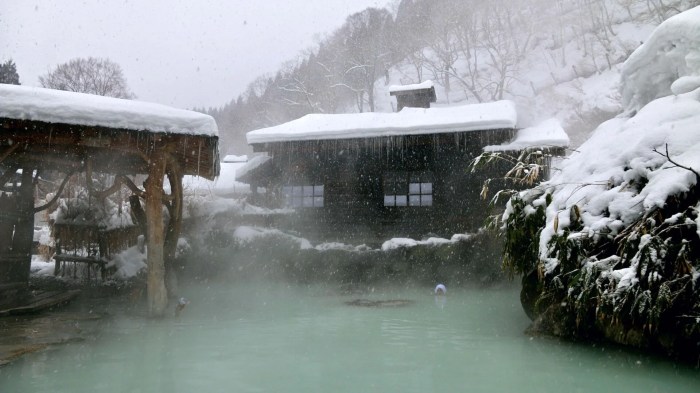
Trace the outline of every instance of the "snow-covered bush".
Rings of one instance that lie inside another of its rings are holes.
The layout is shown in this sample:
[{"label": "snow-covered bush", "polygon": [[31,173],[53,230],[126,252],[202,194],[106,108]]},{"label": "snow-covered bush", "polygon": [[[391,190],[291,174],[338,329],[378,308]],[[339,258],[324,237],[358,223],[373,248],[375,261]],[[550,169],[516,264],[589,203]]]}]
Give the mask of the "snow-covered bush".
[{"label": "snow-covered bush", "polygon": [[[506,239],[505,262],[509,268],[524,275],[526,307],[532,316],[548,320],[541,323],[559,334],[582,336],[600,335],[627,344],[650,347],[661,347],[675,354],[697,356],[697,345],[700,341],[700,209],[700,83],[693,88],[686,78],[700,74],[700,43],[688,44],[691,40],[700,40],[700,11],[699,7],[668,19],[630,58],[623,71],[623,95],[631,117],[619,117],[601,124],[586,142],[562,164],[561,170],[548,181],[516,195],[509,202],[500,222]],[[678,62],[676,70],[671,70],[672,62]]]},{"label": "snow-covered bush", "polygon": [[57,209],[49,216],[56,224],[77,225],[87,225],[94,226],[104,229],[110,229],[133,226],[134,224],[131,215],[130,205],[127,202],[117,203],[108,198],[100,200],[89,196],[88,190],[82,189],[76,193],[76,197],[59,199]]}]

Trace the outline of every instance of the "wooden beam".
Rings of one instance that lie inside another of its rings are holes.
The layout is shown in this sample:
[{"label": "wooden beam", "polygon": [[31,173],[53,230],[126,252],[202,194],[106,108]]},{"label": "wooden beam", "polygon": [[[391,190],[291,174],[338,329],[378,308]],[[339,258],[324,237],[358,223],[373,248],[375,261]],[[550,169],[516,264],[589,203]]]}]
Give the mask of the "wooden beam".
[{"label": "wooden beam", "polygon": [[144,191],[140,189],[134,184],[132,180],[127,177],[123,175],[122,176],[122,180],[124,185],[125,185],[131,190],[133,194],[138,196],[142,198],[145,198],[145,191]]},{"label": "wooden beam", "polygon": [[[184,174],[200,175],[212,180],[218,173],[218,137],[205,135],[175,134],[103,127],[68,124],[48,123],[36,121],[0,118],[0,128],[7,137],[12,139],[14,144],[27,145],[27,152],[43,155],[43,153],[57,152],[59,157],[77,158],[73,155],[67,155],[62,153],[85,152],[90,156],[98,158],[94,163],[94,170],[115,173],[114,168],[120,166],[116,173],[148,173],[144,165],[156,147],[160,149],[164,144],[176,147],[172,154],[179,162]],[[102,154],[107,152],[118,152],[115,162],[110,162],[105,165]],[[5,143],[0,140],[0,146]],[[132,158],[139,157],[138,161]]]},{"label": "wooden beam", "polygon": [[162,208],[163,186],[163,179],[165,172],[165,155],[159,151],[154,151],[150,158],[149,169],[149,177],[145,183],[146,193],[147,243],[147,261],[148,265],[147,282],[147,295],[149,315],[153,317],[162,317],[165,313],[168,300],[165,282],[164,249],[164,238]]},{"label": "wooden beam", "polygon": [[34,213],[37,213],[50,207],[57,202],[62,193],[64,188],[68,181],[74,174],[75,172],[73,171],[66,176],[59,187],[58,191],[55,194],[51,201],[41,206],[37,207],[34,208]]}]

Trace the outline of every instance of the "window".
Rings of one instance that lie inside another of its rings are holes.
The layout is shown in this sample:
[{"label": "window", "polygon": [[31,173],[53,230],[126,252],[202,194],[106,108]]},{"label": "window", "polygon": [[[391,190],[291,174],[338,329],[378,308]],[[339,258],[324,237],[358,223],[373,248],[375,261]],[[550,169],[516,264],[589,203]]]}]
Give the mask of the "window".
[{"label": "window", "polygon": [[303,207],[323,207],[324,203],[324,185],[289,185],[283,187],[282,191],[285,201],[285,206],[294,208]]},{"label": "window", "polygon": [[413,206],[432,206],[433,200],[433,184],[432,175],[428,172],[391,172],[384,175],[384,206],[396,207]]}]

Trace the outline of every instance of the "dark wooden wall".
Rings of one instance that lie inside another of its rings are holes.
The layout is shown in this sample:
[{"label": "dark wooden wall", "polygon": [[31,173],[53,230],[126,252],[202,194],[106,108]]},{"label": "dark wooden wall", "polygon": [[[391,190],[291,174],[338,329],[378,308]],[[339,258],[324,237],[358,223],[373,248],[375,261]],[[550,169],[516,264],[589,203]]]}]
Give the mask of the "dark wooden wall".
[{"label": "dark wooden wall", "polygon": [[[487,216],[487,202],[480,199],[483,181],[489,177],[503,176],[506,168],[496,168],[471,174],[469,167],[473,159],[483,152],[483,146],[503,143],[511,139],[514,134],[512,129],[488,131],[351,140],[291,142],[267,145],[267,149],[273,156],[273,183],[267,190],[275,196],[281,197],[281,186],[288,184],[324,184],[324,208],[299,208],[295,213],[276,225],[297,231],[306,237],[316,240],[377,243],[392,237],[406,237],[419,238],[429,236],[449,237],[453,234],[474,231],[482,225]],[[430,172],[433,177],[433,206],[384,207],[384,175],[389,172]]]},{"label": "dark wooden wall", "polygon": [[434,90],[431,94],[431,92],[427,90],[422,92],[411,94],[396,95],[397,101],[397,111],[399,111],[405,107],[424,108],[430,108],[431,102],[435,102],[435,95]]}]

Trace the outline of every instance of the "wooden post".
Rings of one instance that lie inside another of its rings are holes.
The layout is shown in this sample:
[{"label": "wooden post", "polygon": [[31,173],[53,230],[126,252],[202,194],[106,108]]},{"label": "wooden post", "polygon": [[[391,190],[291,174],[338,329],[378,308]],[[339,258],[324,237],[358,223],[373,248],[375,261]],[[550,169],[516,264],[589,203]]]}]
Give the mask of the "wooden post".
[{"label": "wooden post", "polygon": [[177,248],[178,239],[181,231],[183,200],[182,174],[178,164],[174,159],[168,160],[168,167],[166,171],[170,185],[172,199],[171,203],[168,207],[170,218],[165,236],[165,261],[167,290],[170,297],[175,296],[177,291],[177,278],[173,264]]},{"label": "wooden post", "polygon": [[10,270],[9,277],[10,281],[23,282],[28,284],[30,271],[34,224],[34,196],[33,169],[25,167],[22,174],[19,195],[15,200],[17,203],[17,220],[15,225],[12,250],[14,258],[11,262],[12,266]]},{"label": "wooden post", "polygon": [[148,264],[147,285],[147,297],[150,316],[159,317],[164,315],[168,301],[164,278],[165,278],[164,253],[164,235],[162,209],[163,187],[163,179],[165,172],[165,155],[161,152],[156,151],[151,154],[149,165],[149,176],[145,184],[146,192],[145,202],[147,225],[147,260]]}]

